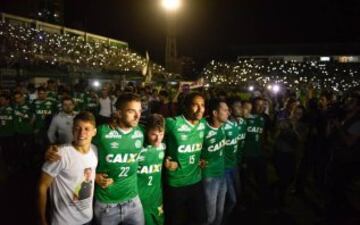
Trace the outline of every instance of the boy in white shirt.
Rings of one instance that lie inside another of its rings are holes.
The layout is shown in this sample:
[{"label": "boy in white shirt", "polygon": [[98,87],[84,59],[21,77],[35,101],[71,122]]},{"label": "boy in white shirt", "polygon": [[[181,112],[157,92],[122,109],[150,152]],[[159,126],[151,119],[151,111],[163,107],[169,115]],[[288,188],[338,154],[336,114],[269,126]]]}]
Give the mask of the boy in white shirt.
[{"label": "boy in white shirt", "polygon": [[43,166],[38,188],[39,190],[38,205],[40,216],[40,225],[48,225],[46,217],[47,191],[50,188],[51,208],[51,218],[50,220],[52,225],[80,225],[89,223],[92,219],[93,214],[92,199],[93,201],[95,173],[98,160],[96,147],[91,144],[92,139],[96,133],[95,117],[89,112],[83,112],[74,117],[73,130],[74,141],[70,144],[66,144],[59,147],[58,155],[63,159],[55,162],[45,162]]}]

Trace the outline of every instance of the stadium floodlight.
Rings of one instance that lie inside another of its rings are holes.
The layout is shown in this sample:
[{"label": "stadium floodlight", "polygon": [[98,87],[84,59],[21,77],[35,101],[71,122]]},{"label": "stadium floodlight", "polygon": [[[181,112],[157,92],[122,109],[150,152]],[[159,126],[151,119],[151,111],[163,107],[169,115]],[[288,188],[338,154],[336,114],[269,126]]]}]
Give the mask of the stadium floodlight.
[{"label": "stadium floodlight", "polygon": [[280,90],[280,86],[276,84],[276,85],[273,86],[273,89],[272,89],[275,94],[279,92]]},{"label": "stadium floodlight", "polygon": [[100,82],[97,80],[96,80],[93,82],[93,86],[96,88],[100,87]]},{"label": "stadium floodlight", "polygon": [[250,85],[252,86],[249,86],[248,90],[250,91],[254,91],[254,86]]},{"label": "stadium floodlight", "polygon": [[179,0],[162,0],[162,5],[165,10],[170,11],[175,11],[179,9],[181,5],[181,1]]}]

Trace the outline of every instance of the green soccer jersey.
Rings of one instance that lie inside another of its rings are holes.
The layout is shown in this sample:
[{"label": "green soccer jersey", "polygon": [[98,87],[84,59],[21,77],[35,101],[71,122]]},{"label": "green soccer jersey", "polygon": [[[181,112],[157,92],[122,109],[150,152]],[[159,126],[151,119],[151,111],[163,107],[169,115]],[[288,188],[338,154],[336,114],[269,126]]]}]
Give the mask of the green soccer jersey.
[{"label": "green soccer jersey", "polygon": [[162,208],[163,203],[162,192],[162,187],[161,174],[165,152],[165,144],[163,144],[158,147],[150,146],[150,145],[142,149],[139,155],[138,159],[139,165],[137,173],[138,175],[138,182],[139,196],[143,207],[146,225],[159,224],[163,224],[164,216]]},{"label": "green soccer jersey", "polygon": [[238,125],[236,121],[229,120],[223,125],[225,132],[226,137],[225,156],[225,169],[231,169],[237,166],[237,154],[238,148],[239,130]]},{"label": "green soccer jersey", "polygon": [[98,114],[100,107],[99,103],[95,97],[91,97],[91,96],[87,94],[85,97],[85,103],[84,101],[85,106],[85,110],[91,112],[95,115],[99,115]]},{"label": "green soccer jersey", "polygon": [[83,93],[75,92],[72,97],[74,101],[75,105],[75,107],[74,111],[78,111],[79,112],[85,110],[86,105],[85,104],[85,94]]},{"label": "green soccer jersey", "polygon": [[101,188],[99,185],[95,190],[95,196],[98,201],[105,203],[121,203],[131,199],[138,195],[137,180],[138,156],[142,148],[144,138],[143,133],[139,127],[133,128],[130,132],[125,132],[118,128],[112,128],[107,123],[98,127],[96,136],[93,141],[98,149],[98,162],[97,173],[106,173],[115,182],[106,188]]},{"label": "green soccer jersey", "polygon": [[205,131],[205,135],[203,147],[201,154],[201,159],[205,160],[207,165],[203,168],[202,173],[202,178],[215,177],[220,177],[224,175],[224,151],[226,140],[225,133],[223,127],[216,128],[212,127],[207,123],[206,124]]},{"label": "green soccer jersey", "polygon": [[20,134],[32,134],[33,130],[33,127],[31,122],[34,116],[33,111],[31,104],[27,103],[25,103],[21,105],[15,103],[13,107],[14,111],[14,129],[15,133]]},{"label": "green soccer jersey", "polygon": [[172,118],[166,118],[166,129],[167,155],[169,156],[178,163],[178,168],[174,171],[166,170],[167,177],[167,181],[170,186],[177,187],[185,186],[197,183],[197,182],[201,181],[201,170],[199,165],[201,152],[204,138],[205,123],[207,122],[203,119],[193,126],[184,116],[179,116]]},{"label": "green soccer jersey", "polygon": [[57,92],[53,91],[48,91],[47,95],[47,99],[54,102],[58,102],[59,98],[58,97]]},{"label": "green soccer jersey", "polygon": [[14,133],[14,128],[13,124],[14,120],[14,112],[12,107],[10,106],[2,106],[4,107],[0,107],[0,137],[8,137],[13,135]]},{"label": "green soccer jersey", "polygon": [[239,136],[238,145],[238,149],[237,158],[238,164],[241,163],[244,152],[245,138],[246,138],[247,128],[246,120],[242,118],[239,118],[238,120]]},{"label": "green soccer jersey", "polygon": [[33,102],[33,108],[35,115],[35,120],[34,129],[39,131],[43,131],[48,128],[45,126],[49,125],[49,124],[53,114],[54,115],[56,111],[56,103],[52,101],[47,99],[45,100],[40,100],[38,99]]},{"label": "green soccer jersey", "polygon": [[262,155],[261,148],[262,148],[261,144],[262,142],[263,132],[265,124],[265,120],[261,116],[255,115],[250,115],[246,120],[247,126],[247,130],[244,149],[244,156],[247,157],[257,157]]}]

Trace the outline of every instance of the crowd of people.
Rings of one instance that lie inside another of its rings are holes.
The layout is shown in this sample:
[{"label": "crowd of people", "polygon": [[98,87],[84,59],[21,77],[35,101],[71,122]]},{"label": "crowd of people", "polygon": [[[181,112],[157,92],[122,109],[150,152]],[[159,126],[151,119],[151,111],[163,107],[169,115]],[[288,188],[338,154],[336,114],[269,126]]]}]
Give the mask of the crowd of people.
[{"label": "crowd of people", "polygon": [[359,77],[360,67],[360,63],[342,63],[333,58],[328,61],[321,61],[315,57],[305,57],[301,60],[291,60],[284,57],[272,58],[265,57],[263,58],[239,58],[233,62],[229,62],[211,61],[203,70],[202,75],[211,85],[223,85],[246,86],[254,84],[264,87],[270,84],[278,83],[294,89],[313,83],[318,89],[323,88],[338,92],[343,92],[360,85]]},{"label": "crowd of people", "polygon": [[[109,45],[108,43],[100,41],[85,41],[84,37],[67,33],[51,33],[36,29],[30,26],[15,25],[7,22],[0,22],[0,40],[2,51],[2,56],[0,59],[0,65],[6,66],[19,65],[23,67],[37,68],[41,67],[51,67],[59,69],[66,69],[72,71],[98,71],[106,73],[117,72],[131,72],[140,74],[147,63],[147,59],[126,47],[118,45]],[[151,69],[153,73],[167,77],[168,75],[163,67],[155,63],[151,63]]]},{"label": "crowd of people", "polygon": [[[310,87],[300,92],[290,89],[275,94],[266,89],[250,92],[225,90],[221,88],[204,87],[191,90],[179,84],[178,88],[135,85],[131,82],[122,88],[105,83],[99,91],[88,88],[83,82],[68,90],[50,79],[46,85],[38,87],[35,93],[31,86],[19,86],[11,91],[2,91],[0,98],[0,134],[1,156],[9,175],[25,169],[42,169],[39,186],[39,211],[42,224],[85,224],[233,224],[234,212],[254,209],[273,214],[283,211],[291,202],[291,195],[303,197],[314,192],[321,201],[325,224],[356,224],[359,220],[359,183],[360,95],[359,90],[353,89],[340,96],[336,93]],[[52,202],[50,218],[46,217],[47,201]],[[45,195],[50,189],[50,200]]]}]

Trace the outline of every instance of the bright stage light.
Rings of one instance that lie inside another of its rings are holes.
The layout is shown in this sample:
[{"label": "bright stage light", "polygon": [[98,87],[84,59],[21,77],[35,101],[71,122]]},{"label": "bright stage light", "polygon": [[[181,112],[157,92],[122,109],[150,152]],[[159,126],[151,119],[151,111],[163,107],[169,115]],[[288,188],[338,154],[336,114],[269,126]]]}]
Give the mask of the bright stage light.
[{"label": "bright stage light", "polygon": [[179,0],[162,0],[162,4],[163,8],[164,8],[169,11],[175,11],[180,7],[181,3],[181,1]]},{"label": "bright stage light", "polygon": [[273,91],[274,93],[278,93],[280,90],[280,86],[278,85],[274,85],[273,87]]},{"label": "bright stage light", "polygon": [[254,86],[249,86],[248,90],[250,91],[254,91]]},{"label": "bright stage light", "polygon": [[272,88],[273,88],[271,84],[270,83],[267,87],[268,90],[272,90]]},{"label": "bright stage light", "polygon": [[93,82],[93,86],[97,88],[100,87],[100,82],[97,80],[96,80]]}]

